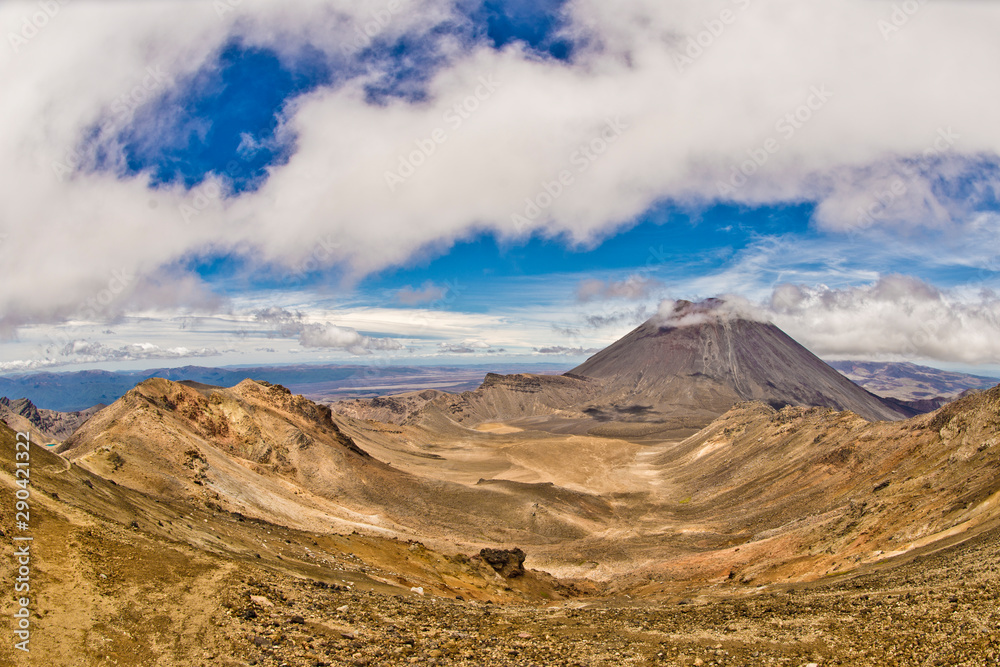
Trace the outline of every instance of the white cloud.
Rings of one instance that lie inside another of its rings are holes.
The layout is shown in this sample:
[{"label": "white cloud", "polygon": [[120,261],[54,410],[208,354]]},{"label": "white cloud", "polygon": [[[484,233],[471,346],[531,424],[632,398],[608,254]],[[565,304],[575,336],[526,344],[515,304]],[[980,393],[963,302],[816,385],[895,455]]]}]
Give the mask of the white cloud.
[{"label": "white cloud", "polygon": [[951,289],[941,289],[914,277],[894,274],[879,276],[871,281],[836,287],[821,284],[781,283],[771,288],[769,297],[762,301],[731,294],[695,303],[669,300],[661,302],[656,316],[661,326],[693,326],[717,319],[738,318],[772,322],[810,350],[824,358],[853,359],[912,360],[944,364],[1000,365],[1000,296],[983,283]]},{"label": "white cloud", "polygon": [[253,320],[271,329],[270,335],[282,337],[294,337],[301,333],[305,324],[305,316],[301,311],[292,312],[284,308],[273,306],[255,309],[252,313]]},{"label": "white cloud", "polygon": [[133,343],[115,346],[89,340],[79,339],[69,342],[59,350],[57,357],[42,357],[0,362],[0,372],[14,373],[40,370],[53,367],[110,362],[119,363],[146,360],[172,360],[220,356],[220,351],[213,348],[190,348],[179,346],[165,348],[151,343]]},{"label": "white cloud", "polygon": [[165,348],[149,343],[137,343],[129,344],[118,347],[110,347],[102,343],[83,340],[77,340],[68,344],[59,352],[62,357],[71,357],[73,363],[90,363],[102,361],[128,361],[144,359],[169,359],[216,356],[220,354],[218,350],[208,348],[196,349],[191,349],[181,346]]},{"label": "white cloud", "polygon": [[723,295],[717,298],[712,298],[697,302],[682,300],[664,300],[659,305],[654,320],[662,327],[683,327],[700,325],[708,322],[738,319],[763,320],[767,317],[761,310],[745,298],[735,295]]},{"label": "white cloud", "polygon": [[[136,285],[187,255],[209,249],[242,253],[254,261],[300,265],[331,235],[338,243],[321,254],[362,274],[404,262],[419,250],[489,228],[509,237],[525,234],[510,219],[568,170],[573,178],[530,225],[580,242],[610,232],[659,201],[705,202],[719,197],[719,184],[771,145],[763,165],[728,197],[743,203],[814,200],[820,203],[816,221],[827,229],[844,230],[856,224],[857,208],[891,185],[901,160],[914,157],[920,166],[897,203],[874,224],[955,226],[968,216],[964,193],[934,187],[935,180],[962,178],[982,155],[994,160],[1000,149],[1000,128],[991,112],[1000,98],[994,64],[1000,60],[1000,6],[981,2],[928,3],[888,40],[878,24],[892,13],[891,3],[853,0],[823,6],[791,0],[685,2],[579,0],[569,6],[572,32],[588,35],[592,48],[582,49],[574,66],[524,56],[518,49],[464,51],[457,42],[440,44],[452,62],[431,79],[426,103],[367,104],[360,80],[304,97],[291,107],[282,127],[298,135],[297,150],[258,192],[230,200],[209,197],[191,225],[179,213],[203,191],[149,190],[145,176],[124,181],[108,173],[60,176],[52,167],[71,158],[88,129],[108,120],[106,137],[130,120],[109,110],[156,66],[178,81],[195,71],[235,34],[293,57],[293,46],[311,44],[339,63],[358,26],[370,19],[371,5],[344,2],[244,3],[220,16],[213,3],[190,3],[179,13],[174,1],[69,3],[21,49],[0,48],[0,116],[0,228],[13,249],[0,305],[4,325],[84,317],[87,302],[107,290],[112,270],[136,274]],[[385,36],[423,29],[448,15],[450,2],[412,2],[382,29]],[[390,192],[384,176],[440,126],[448,138],[403,185]],[[678,67],[677,54],[726,8],[737,17],[689,66]],[[459,128],[444,121],[448,109],[475,92],[482,77],[492,77],[499,86]],[[0,4],[0,35],[19,32],[36,2],[7,2]],[[170,295],[125,290],[121,308],[96,314],[109,319]],[[923,156],[948,127],[958,137],[943,155]],[[175,297],[182,304],[207,302],[194,280]],[[609,146],[600,142],[609,120],[628,127]],[[576,161],[590,142],[607,150],[597,159]],[[983,171],[982,198],[996,188],[996,173]],[[940,53],[963,53],[961,69]],[[817,86],[830,92],[821,106],[815,98]],[[93,153],[73,158],[93,162]]]},{"label": "white cloud", "polygon": [[299,335],[299,343],[304,347],[342,349],[356,355],[368,355],[374,350],[399,350],[404,347],[396,340],[389,338],[378,338],[361,335],[357,330],[328,323],[324,324],[307,324],[303,326]]},{"label": "white cloud", "polygon": [[371,337],[360,334],[356,329],[327,322],[308,322],[305,314],[299,311],[293,312],[281,307],[270,306],[265,308],[259,308],[253,311],[253,320],[265,326],[267,335],[289,338],[297,338],[301,346],[308,348],[320,348],[345,350],[355,355],[367,355],[374,351],[393,351],[403,349],[403,344],[392,338]]},{"label": "white cloud", "polygon": [[617,299],[635,301],[649,299],[652,292],[663,286],[661,282],[652,278],[635,275],[630,276],[620,281],[593,279],[587,279],[580,282],[577,288],[576,297],[579,302],[587,302],[595,300],[608,300]]},{"label": "white cloud", "polygon": [[430,282],[428,282],[418,289],[408,286],[397,291],[394,296],[395,300],[401,304],[410,306],[427,304],[442,300],[448,294],[448,289]]},{"label": "white cloud", "polygon": [[815,353],[833,358],[884,357],[895,359],[920,359],[971,364],[1000,364],[1000,295],[985,289],[975,295],[938,289],[912,277],[889,275],[869,284],[840,288],[786,284],[776,287],[772,296],[770,310],[775,323]]},{"label": "white cloud", "polygon": [[566,347],[564,346],[550,346],[552,347],[535,348],[535,352],[542,355],[580,356],[593,354],[601,350],[598,348]]},{"label": "white cloud", "polygon": [[438,349],[441,354],[491,354],[505,352],[505,348],[497,349],[492,345],[484,341],[476,339],[468,339],[461,341],[443,342],[438,344]]},{"label": "white cloud", "polygon": [[18,360],[4,361],[0,362],[0,372],[7,373],[19,373],[37,371],[50,367],[62,365],[58,360],[52,359],[27,359],[23,360]]}]

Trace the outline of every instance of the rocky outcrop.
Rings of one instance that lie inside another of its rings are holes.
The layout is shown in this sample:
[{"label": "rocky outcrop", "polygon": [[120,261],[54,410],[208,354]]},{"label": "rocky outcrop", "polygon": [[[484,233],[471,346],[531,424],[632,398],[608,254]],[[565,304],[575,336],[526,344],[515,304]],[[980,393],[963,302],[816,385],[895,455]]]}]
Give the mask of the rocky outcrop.
[{"label": "rocky outcrop", "polygon": [[26,431],[32,433],[36,440],[47,443],[60,442],[66,439],[88,419],[105,406],[99,405],[84,411],[72,412],[61,412],[37,408],[27,397],[13,400],[0,396],[0,420],[16,431]]},{"label": "rocky outcrop", "polygon": [[524,575],[525,571],[523,565],[526,558],[525,552],[519,548],[510,550],[483,548],[479,554],[480,558],[505,578],[516,578]]},{"label": "rocky outcrop", "polygon": [[504,375],[493,373],[488,373],[485,378],[480,388],[484,390],[492,388],[502,388],[514,391],[529,393],[534,393],[542,391],[542,384],[538,377],[524,374]]},{"label": "rocky outcrop", "polygon": [[407,422],[410,417],[417,413],[429,403],[440,397],[449,395],[441,391],[429,389],[421,391],[368,399],[355,399],[339,401],[331,405],[335,413],[356,419],[369,420],[392,424],[402,424]]}]

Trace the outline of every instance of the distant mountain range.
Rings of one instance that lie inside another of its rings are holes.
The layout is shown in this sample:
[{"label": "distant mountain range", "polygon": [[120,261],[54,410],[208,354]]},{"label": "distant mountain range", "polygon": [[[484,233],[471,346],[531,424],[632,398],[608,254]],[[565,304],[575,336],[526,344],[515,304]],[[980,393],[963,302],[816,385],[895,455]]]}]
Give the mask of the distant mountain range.
[{"label": "distant mountain range", "polygon": [[345,397],[374,396],[432,387],[443,390],[460,391],[477,387],[488,372],[496,370],[516,372],[530,369],[539,373],[564,371],[567,367],[544,363],[513,366],[399,366],[309,365],[214,368],[195,366],[114,372],[99,370],[58,373],[48,372],[0,377],[0,396],[15,398],[28,397],[37,407],[64,412],[84,410],[98,404],[111,404],[142,381],[155,377],[178,381],[191,381],[214,386],[233,386],[248,378],[283,385],[318,402],[331,402]]},{"label": "distant mountain range", "polygon": [[905,402],[928,411],[935,409],[971,390],[984,390],[1000,384],[1000,378],[973,375],[947,371],[911,363],[886,363],[862,361],[833,361],[828,363],[855,383],[880,396]]},{"label": "distant mountain range", "polygon": [[80,426],[106,405],[100,404],[82,411],[62,412],[38,408],[27,398],[12,400],[5,397],[0,397],[0,419],[15,431],[30,433],[32,441],[41,444],[57,443],[66,439]]},{"label": "distant mountain range", "polygon": [[[559,375],[568,369],[565,365],[541,363],[508,365],[416,366],[308,365],[211,368],[192,366],[114,372],[99,370],[57,373],[51,372],[0,376],[0,394],[12,401],[26,397],[36,409],[71,413],[113,403],[142,381],[156,377],[177,381],[190,381],[213,386],[233,386],[248,378],[282,385],[319,403],[435,390],[441,392],[458,393],[478,389],[488,373],[505,374]],[[612,344],[569,374],[610,380],[613,375],[622,395],[666,391],[667,387],[654,388],[649,385],[654,360],[670,351],[659,347],[674,345],[676,353],[661,361],[670,367],[657,368],[659,378],[669,376],[671,368],[683,376],[708,378],[720,364],[719,348],[698,362],[693,355],[709,354],[708,339],[704,339],[705,350],[695,347],[694,338],[684,343],[681,338],[694,335],[688,326],[669,343],[650,337],[648,322],[625,338],[639,340],[650,349],[629,348],[622,352],[626,339]],[[909,363],[891,363],[860,361],[833,361],[827,363],[857,385],[909,412],[931,411],[967,391],[985,389],[1000,383],[1000,378],[957,373]],[[769,344],[759,350],[754,347],[782,333],[769,325],[747,321],[734,349],[742,360],[731,372],[743,373],[757,365],[758,389],[740,394],[741,378],[733,374],[732,385],[740,396],[769,400],[767,383],[777,383],[770,370],[775,360],[759,361],[761,350],[774,348]],[[795,380],[797,396],[805,403],[842,407],[845,403],[820,400],[802,393],[816,390],[817,377],[829,381],[824,392],[844,384],[824,370],[827,366],[807,352],[799,369],[805,375]],[[673,387],[671,401],[687,399]],[[720,410],[714,409],[705,414],[713,418]],[[713,346],[730,339],[717,338]],[[707,367],[701,370],[694,368],[697,363]]]}]

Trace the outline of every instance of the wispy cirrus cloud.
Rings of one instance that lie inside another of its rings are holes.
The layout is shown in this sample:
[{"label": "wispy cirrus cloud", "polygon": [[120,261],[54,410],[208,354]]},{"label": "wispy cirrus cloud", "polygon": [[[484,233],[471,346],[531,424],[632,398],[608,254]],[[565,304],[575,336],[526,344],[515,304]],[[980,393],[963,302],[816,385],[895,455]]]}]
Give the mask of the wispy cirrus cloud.
[{"label": "wispy cirrus cloud", "polygon": [[589,279],[581,281],[576,290],[576,298],[578,302],[585,303],[597,300],[613,300],[617,299],[630,301],[649,300],[654,292],[663,288],[663,283],[657,279],[646,276],[631,275],[622,280],[611,280]]},{"label": "wispy cirrus cloud", "polygon": [[593,329],[600,329],[609,327],[628,326],[634,326],[639,324],[646,320],[650,315],[645,305],[636,308],[621,310],[615,310],[602,313],[587,314],[583,316],[583,321],[586,327]]},{"label": "wispy cirrus cloud", "polygon": [[415,288],[407,286],[397,291],[394,295],[394,300],[401,304],[406,306],[425,305],[444,299],[448,293],[448,288],[437,285],[431,282],[427,282],[421,288]]},{"label": "wispy cirrus cloud", "polygon": [[587,355],[591,355],[599,351],[602,348],[588,348],[576,347],[554,346],[549,347],[535,348],[535,352],[542,355],[578,356]]}]

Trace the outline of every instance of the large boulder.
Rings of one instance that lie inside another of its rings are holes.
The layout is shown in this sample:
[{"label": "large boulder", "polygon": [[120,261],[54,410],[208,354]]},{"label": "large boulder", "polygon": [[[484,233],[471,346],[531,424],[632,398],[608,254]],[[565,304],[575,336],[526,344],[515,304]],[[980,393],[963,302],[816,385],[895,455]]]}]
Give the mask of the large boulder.
[{"label": "large boulder", "polygon": [[526,556],[525,552],[519,548],[511,550],[483,548],[480,552],[479,556],[496,571],[502,576],[506,578],[515,578],[523,575],[526,572],[523,566]]}]

